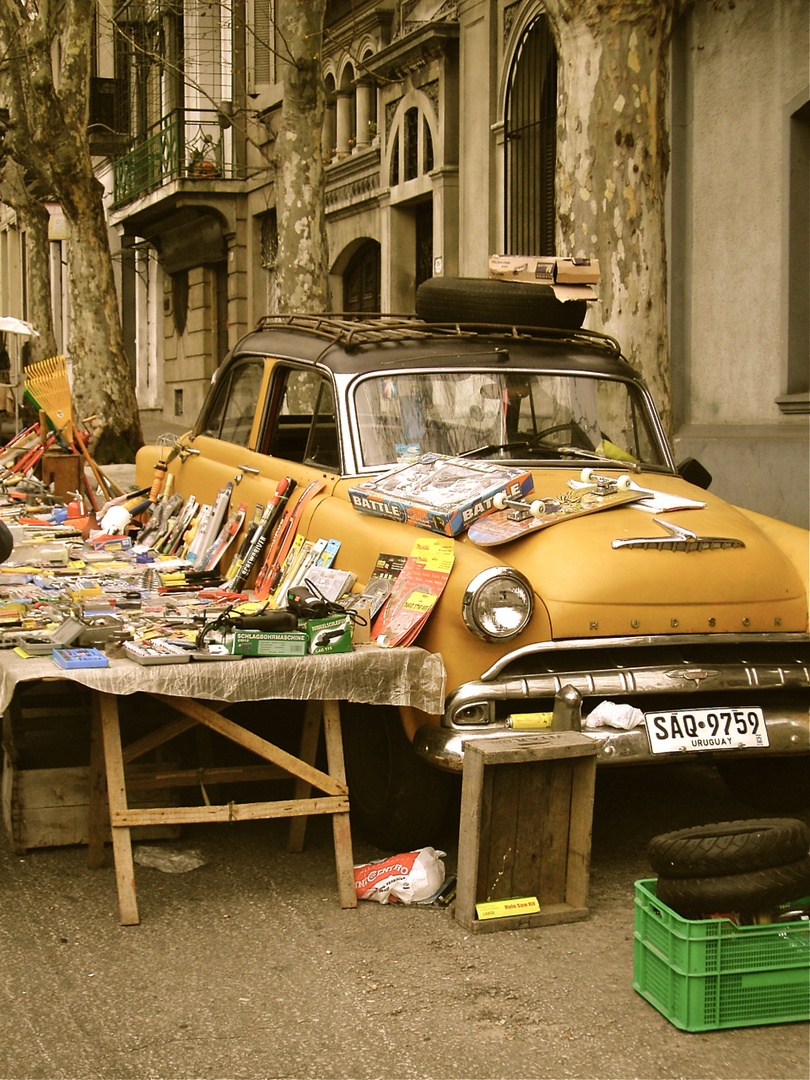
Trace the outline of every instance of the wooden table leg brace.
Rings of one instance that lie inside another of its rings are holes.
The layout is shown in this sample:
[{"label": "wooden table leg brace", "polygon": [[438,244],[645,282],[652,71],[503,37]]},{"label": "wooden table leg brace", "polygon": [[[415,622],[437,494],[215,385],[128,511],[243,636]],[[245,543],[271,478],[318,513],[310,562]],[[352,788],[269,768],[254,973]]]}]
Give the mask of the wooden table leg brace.
[{"label": "wooden table leg brace", "polygon": [[[265,819],[281,817],[292,818],[288,848],[292,852],[302,850],[306,818],[311,814],[332,814],[339,898],[343,909],[357,906],[349,816],[349,801],[344,766],[339,705],[336,701],[308,702],[300,757],[295,757],[194,699],[157,694],[151,695],[183,716],[124,750],[122,746],[116,695],[95,691],[91,753],[90,839],[88,859],[91,868],[104,864],[102,816],[99,812],[103,788],[102,764],[105,773],[121,924],[133,925],[139,922],[135,888],[130,829],[136,825],[179,824]],[[292,800],[180,807],[128,808],[125,763],[198,724],[202,724],[283,770],[297,780]],[[314,767],[321,720],[324,731],[328,774]],[[312,786],[325,793],[322,797],[310,797]]]}]

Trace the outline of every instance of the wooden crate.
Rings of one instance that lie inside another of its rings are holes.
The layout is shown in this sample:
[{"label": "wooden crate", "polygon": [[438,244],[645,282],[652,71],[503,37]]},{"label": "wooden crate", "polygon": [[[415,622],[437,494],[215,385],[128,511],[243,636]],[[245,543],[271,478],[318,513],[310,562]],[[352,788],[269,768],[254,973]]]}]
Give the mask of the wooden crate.
[{"label": "wooden crate", "polygon": [[[497,740],[474,740],[465,744],[455,917],[466,928],[479,932],[533,927],[586,919],[589,878],[597,745],[576,731],[521,735]],[[482,920],[477,917],[476,903],[536,896],[540,905],[540,912]]]},{"label": "wooden crate", "polygon": [[[3,770],[0,796],[4,828],[14,851],[21,855],[31,848],[87,844],[89,839],[90,692],[72,682],[67,695],[62,679],[21,685],[3,718]],[[133,829],[133,839],[177,838],[181,830],[178,825],[153,825]],[[133,806],[155,805],[154,794],[139,790],[133,797]],[[154,771],[154,765],[130,765],[127,772],[137,782],[138,773]],[[163,792],[157,797],[169,804],[177,798],[175,792]]]},{"label": "wooden crate", "polygon": [[47,486],[53,485],[54,495],[65,497],[82,490],[84,463],[84,458],[78,454],[56,451],[47,451],[42,455],[41,466],[41,476],[43,483]]},{"label": "wooden crate", "polygon": [[[89,770],[87,766],[41,769],[19,769],[5,755],[2,782],[2,800],[4,825],[14,851],[20,855],[32,848],[85,844],[89,843]],[[133,840],[177,838],[181,827],[174,825],[137,826],[131,830]],[[149,802],[133,800],[133,808],[147,806]],[[132,766],[126,771],[136,777],[141,768]],[[107,840],[111,839],[108,824]],[[165,791],[161,798],[168,801]]]}]

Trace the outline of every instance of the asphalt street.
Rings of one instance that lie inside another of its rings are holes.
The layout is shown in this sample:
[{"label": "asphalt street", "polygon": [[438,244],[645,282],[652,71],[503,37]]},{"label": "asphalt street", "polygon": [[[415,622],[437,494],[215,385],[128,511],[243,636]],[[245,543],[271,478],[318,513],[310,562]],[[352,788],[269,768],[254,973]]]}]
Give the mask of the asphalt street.
[{"label": "asphalt street", "polygon": [[[43,848],[15,856],[4,836],[0,841],[0,1077],[21,1080],[76,1078],[325,1078],[538,1078],[691,1078],[795,1080],[809,1076],[808,1024],[796,1023],[689,1034],[679,1030],[633,990],[634,880],[652,876],[645,854],[650,836],[678,827],[762,815],[731,798],[711,769],[661,767],[600,775],[597,788],[588,919],[582,922],[528,930],[472,935],[445,909],[361,903],[355,911],[339,909],[330,828],[327,819],[312,819],[303,854],[285,853],[286,823],[277,821],[186,827],[179,839],[157,843],[169,855],[197,853],[203,864],[182,874],[136,865],[140,926],[120,927],[112,860],[101,870],[89,871],[84,847]],[[355,836],[354,862],[372,861],[382,854]],[[455,872],[457,846],[451,829],[446,846],[446,871]]]}]

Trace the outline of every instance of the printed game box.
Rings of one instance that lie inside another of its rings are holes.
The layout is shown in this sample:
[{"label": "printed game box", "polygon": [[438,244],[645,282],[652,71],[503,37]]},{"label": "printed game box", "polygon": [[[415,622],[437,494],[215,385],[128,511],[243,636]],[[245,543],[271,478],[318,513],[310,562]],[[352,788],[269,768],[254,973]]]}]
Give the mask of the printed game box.
[{"label": "printed game box", "polygon": [[493,509],[493,497],[504,490],[512,499],[524,496],[534,487],[531,474],[522,468],[436,454],[426,454],[414,462],[400,466],[385,475],[362,482],[349,489],[349,496],[354,507],[360,512],[406,523],[445,535],[455,536]]}]

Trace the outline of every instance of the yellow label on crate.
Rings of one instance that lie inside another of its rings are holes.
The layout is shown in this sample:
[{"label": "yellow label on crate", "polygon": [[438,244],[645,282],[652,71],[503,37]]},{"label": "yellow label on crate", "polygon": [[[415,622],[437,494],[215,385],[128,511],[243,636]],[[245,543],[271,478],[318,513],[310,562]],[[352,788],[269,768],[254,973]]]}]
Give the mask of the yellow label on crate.
[{"label": "yellow label on crate", "polygon": [[509,917],[539,913],[541,909],[537,897],[521,897],[504,900],[479,903],[475,904],[477,917],[480,920]]}]

